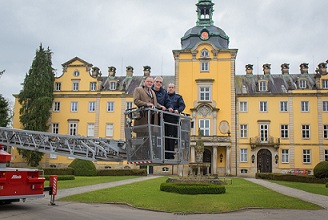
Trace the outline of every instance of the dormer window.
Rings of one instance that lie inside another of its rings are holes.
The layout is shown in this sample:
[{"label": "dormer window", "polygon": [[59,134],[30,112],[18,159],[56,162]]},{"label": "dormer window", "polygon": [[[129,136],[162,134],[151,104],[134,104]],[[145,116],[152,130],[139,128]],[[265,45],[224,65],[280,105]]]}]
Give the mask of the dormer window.
[{"label": "dormer window", "polygon": [[301,89],[303,89],[307,88],[307,81],[305,80],[299,80],[299,88]]},{"label": "dormer window", "polygon": [[324,80],[322,80],[322,89],[328,89],[328,80],[326,79]]},{"label": "dormer window", "polygon": [[260,81],[259,84],[259,91],[261,92],[268,91],[267,81]]},{"label": "dormer window", "polygon": [[110,90],[116,90],[116,82],[110,82],[109,87]]},{"label": "dormer window", "polygon": [[209,53],[207,49],[203,49],[201,52],[201,58],[208,58],[209,57]]}]

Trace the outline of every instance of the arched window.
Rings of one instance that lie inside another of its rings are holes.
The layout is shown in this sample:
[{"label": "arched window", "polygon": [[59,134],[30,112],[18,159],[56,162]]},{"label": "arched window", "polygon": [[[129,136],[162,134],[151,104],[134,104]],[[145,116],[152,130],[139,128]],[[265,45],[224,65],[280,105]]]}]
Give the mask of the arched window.
[{"label": "arched window", "polygon": [[201,52],[201,56],[202,58],[206,58],[209,57],[209,53],[207,49],[203,49]]}]

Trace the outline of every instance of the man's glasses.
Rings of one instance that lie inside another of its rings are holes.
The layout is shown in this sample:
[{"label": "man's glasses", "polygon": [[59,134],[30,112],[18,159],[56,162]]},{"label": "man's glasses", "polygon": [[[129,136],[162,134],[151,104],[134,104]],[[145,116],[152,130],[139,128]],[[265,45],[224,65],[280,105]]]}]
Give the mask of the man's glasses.
[{"label": "man's glasses", "polygon": [[162,82],[160,81],[156,81],[154,82],[162,84]]}]

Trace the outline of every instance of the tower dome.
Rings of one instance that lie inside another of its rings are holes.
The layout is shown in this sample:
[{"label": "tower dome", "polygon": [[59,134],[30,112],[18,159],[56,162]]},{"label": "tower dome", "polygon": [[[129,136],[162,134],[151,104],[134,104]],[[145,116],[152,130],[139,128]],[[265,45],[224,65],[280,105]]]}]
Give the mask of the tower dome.
[{"label": "tower dome", "polygon": [[197,43],[205,41],[206,42],[210,42],[219,49],[228,49],[229,43],[229,38],[223,30],[213,25],[214,23],[212,19],[213,13],[214,12],[213,7],[214,3],[212,3],[212,0],[201,0],[196,4],[197,10],[198,19],[195,26],[188,30],[185,34],[181,39],[181,44],[182,50],[187,49],[192,49]]}]

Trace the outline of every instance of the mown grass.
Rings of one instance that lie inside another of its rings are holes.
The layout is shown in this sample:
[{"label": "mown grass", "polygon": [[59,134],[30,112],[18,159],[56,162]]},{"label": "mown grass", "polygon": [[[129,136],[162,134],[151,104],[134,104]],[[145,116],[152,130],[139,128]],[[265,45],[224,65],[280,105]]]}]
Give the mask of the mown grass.
[{"label": "mown grass", "polygon": [[[91,177],[87,176],[77,176],[76,175],[75,180],[59,180],[58,183],[58,189],[64,189],[77,187],[91,185],[103,183],[112,182],[128,179],[137,178],[141,176],[95,176]],[[49,181],[45,181],[45,186],[49,186]]]},{"label": "mown grass", "polygon": [[270,182],[276,183],[282,185],[297,189],[302,190],[307,192],[321,195],[328,196],[328,188],[325,187],[325,184],[309,183],[296,182],[282,181],[274,180],[270,180]]},{"label": "mown grass", "polygon": [[136,207],[154,210],[179,213],[217,213],[226,212],[248,208],[276,208],[291,209],[316,210],[321,209],[319,206],[294,198],[280,194],[266,188],[243,179],[235,178],[232,185],[226,185],[226,194],[185,195],[160,191],[160,184],[168,178],[166,177],[159,178],[131,184],[82,194],[67,197],[60,199],[63,201],[69,201],[95,203],[126,203]]}]

